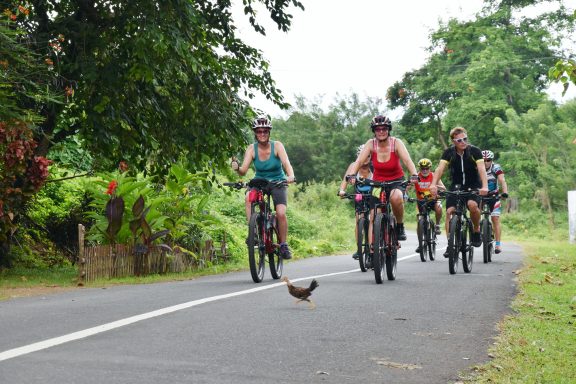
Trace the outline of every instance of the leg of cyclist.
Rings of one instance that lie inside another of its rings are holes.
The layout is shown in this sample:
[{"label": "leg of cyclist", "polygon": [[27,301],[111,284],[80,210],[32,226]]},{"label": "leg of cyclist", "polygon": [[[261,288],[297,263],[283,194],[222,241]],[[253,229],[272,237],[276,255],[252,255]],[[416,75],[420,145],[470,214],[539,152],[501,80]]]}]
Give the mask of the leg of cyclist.
[{"label": "leg of cyclist", "polygon": [[[449,233],[449,223],[452,216],[455,210],[455,206],[451,204],[455,203],[451,197],[448,197],[446,201],[447,208],[446,211],[445,230],[447,241],[448,243]],[[450,257],[449,256],[449,250],[447,246],[446,250],[443,255],[446,258]]]},{"label": "leg of cyclist", "polygon": [[472,198],[467,201],[467,205],[470,213],[470,218],[473,224],[472,246],[476,247],[481,247],[482,243],[480,231],[480,225],[481,213],[478,202],[473,198]]},{"label": "leg of cyclist", "polygon": [[501,208],[500,201],[497,201],[491,213],[491,218],[493,226],[493,230],[495,239],[495,251],[496,255],[502,251],[501,244],[501,229],[500,218]]},{"label": "leg of cyclist", "polygon": [[441,233],[440,224],[442,217],[442,205],[440,201],[436,201],[434,208],[435,214],[435,229],[436,235],[440,235]]},{"label": "leg of cyclist", "polygon": [[288,226],[287,218],[286,213],[286,205],[282,204],[278,204],[276,207],[276,216],[278,227],[278,233],[280,244],[280,252],[281,256],[285,259],[291,259],[291,252],[286,241],[287,240]]},{"label": "leg of cyclist", "polygon": [[397,227],[397,235],[399,241],[403,241],[407,239],[404,227],[403,219],[404,213],[404,206],[403,191],[399,189],[393,189],[390,194],[390,201],[392,208],[393,214],[396,219]]}]

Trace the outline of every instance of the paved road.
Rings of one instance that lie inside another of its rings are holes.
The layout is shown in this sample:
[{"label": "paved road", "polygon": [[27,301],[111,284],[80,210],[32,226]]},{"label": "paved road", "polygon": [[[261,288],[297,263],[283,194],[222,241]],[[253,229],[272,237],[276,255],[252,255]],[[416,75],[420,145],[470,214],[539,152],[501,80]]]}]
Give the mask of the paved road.
[{"label": "paved road", "polygon": [[372,273],[361,273],[350,256],[319,257],[287,263],[284,274],[296,281],[295,285],[307,285],[314,275],[321,285],[312,296],[318,307],[312,310],[305,304],[295,304],[283,285],[271,280],[268,274],[262,284],[252,284],[248,271],[200,278],[192,281],[80,290],[42,297],[23,298],[0,302],[0,382],[4,384],[19,383],[306,383],[445,383],[457,380],[459,371],[489,360],[487,350],[496,334],[496,324],[509,311],[509,304],[515,292],[514,271],[520,268],[522,255],[518,247],[510,246],[490,264],[482,264],[478,249],[472,274],[449,275],[447,263],[439,253],[437,261],[422,263],[414,254],[414,242],[407,241],[401,251],[397,279],[376,286]]}]

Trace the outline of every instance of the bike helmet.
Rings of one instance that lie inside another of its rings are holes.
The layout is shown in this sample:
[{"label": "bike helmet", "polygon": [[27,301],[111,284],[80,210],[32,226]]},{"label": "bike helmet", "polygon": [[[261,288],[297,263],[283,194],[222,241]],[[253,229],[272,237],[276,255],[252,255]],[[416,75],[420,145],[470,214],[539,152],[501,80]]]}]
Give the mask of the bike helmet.
[{"label": "bike helmet", "polygon": [[272,125],[270,120],[266,117],[257,117],[253,122],[252,130],[253,129],[254,130],[260,128],[267,128],[271,130],[272,129]]},{"label": "bike helmet", "polygon": [[483,150],[482,153],[484,159],[494,159],[494,153],[492,151],[488,150]]},{"label": "bike helmet", "polygon": [[374,128],[378,127],[379,126],[384,126],[388,128],[388,131],[391,131],[392,127],[392,125],[391,121],[388,117],[381,115],[376,115],[372,120],[370,126],[373,132],[374,132]]},{"label": "bike helmet", "polygon": [[430,168],[432,167],[432,163],[430,159],[426,158],[425,158],[418,160],[418,164],[419,168]]}]

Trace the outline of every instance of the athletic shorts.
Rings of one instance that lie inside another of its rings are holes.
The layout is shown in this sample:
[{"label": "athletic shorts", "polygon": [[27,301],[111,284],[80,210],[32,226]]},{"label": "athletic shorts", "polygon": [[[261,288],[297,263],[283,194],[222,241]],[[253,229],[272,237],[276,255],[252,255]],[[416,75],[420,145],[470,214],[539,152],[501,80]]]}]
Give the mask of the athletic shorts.
[{"label": "athletic shorts", "polygon": [[[271,195],[275,210],[277,205],[283,205],[287,206],[287,186],[282,186],[284,187],[277,187],[272,189],[271,191]],[[248,194],[249,192],[250,188],[247,192]]]},{"label": "athletic shorts", "polygon": [[[456,207],[457,201],[457,197],[453,195],[447,195],[446,198],[446,209],[453,207]],[[468,201],[472,200],[476,202],[480,208],[481,198],[481,197],[477,195],[469,195],[466,200]]]}]

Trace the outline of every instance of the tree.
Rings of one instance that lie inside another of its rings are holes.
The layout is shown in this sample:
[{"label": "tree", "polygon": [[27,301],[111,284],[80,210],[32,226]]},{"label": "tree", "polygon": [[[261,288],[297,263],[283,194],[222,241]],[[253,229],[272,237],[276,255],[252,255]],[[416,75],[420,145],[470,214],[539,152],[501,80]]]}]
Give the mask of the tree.
[{"label": "tree", "polygon": [[411,140],[423,140],[433,136],[444,148],[448,145],[446,140],[449,130],[455,126],[464,126],[471,130],[476,145],[498,149],[501,141],[494,135],[493,121],[495,117],[506,118],[506,110],[512,108],[519,114],[535,107],[546,98],[544,91],[548,83],[546,75],[549,67],[559,55],[556,49],[562,37],[552,32],[568,28],[571,24],[562,17],[565,13],[563,8],[556,12],[551,12],[532,18],[523,17],[514,12],[515,8],[531,4],[536,1],[508,1],[494,2],[488,1],[485,10],[473,21],[462,22],[452,19],[431,34],[430,59],[422,68],[408,73],[388,90],[388,105],[393,108],[402,107],[405,111],[400,122],[405,126],[414,128]]},{"label": "tree", "polygon": [[[0,120],[5,122],[14,114],[35,114],[39,117],[33,130],[33,157],[46,157],[54,145],[72,138],[94,157],[93,169],[114,169],[120,160],[128,161],[133,169],[139,169],[157,175],[166,175],[172,163],[182,159],[192,171],[224,165],[229,155],[245,144],[244,130],[253,115],[248,100],[258,91],[280,106],[287,107],[268,70],[268,65],[261,52],[243,43],[238,36],[230,10],[231,0],[170,0],[162,1],[96,0],[30,0],[26,9],[16,1],[3,2],[1,19],[11,26],[2,30],[2,45],[0,52],[4,52],[4,41],[10,31],[21,30],[10,60],[1,58],[0,69],[12,66],[12,60],[24,68],[26,64],[16,53],[23,50],[40,54],[46,69],[50,70],[51,85],[67,100],[63,103],[54,98],[39,97],[33,92],[45,83],[28,78],[25,83],[13,77],[7,79],[0,89]],[[244,11],[255,30],[265,35],[265,29],[257,22],[255,5],[262,5],[280,30],[288,31],[292,17],[287,11],[290,6],[304,8],[298,0],[244,0]],[[0,253],[0,262],[6,254]]]},{"label": "tree", "polygon": [[509,185],[513,185],[519,196],[524,198],[537,200],[539,204],[548,214],[549,227],[554,228],[554,221],[553,210],[566,207],[566,191],[576,188],[576,171],[574,167],[576,160],[576,155],[570,147],[570,143],[575,132],[574,125],[576,121],[576,104],[573,102],[560,110],[551,102],[547,102],[523,114],[519,114],[511,108],[507,111],[506,121],[496,118],[496,132],[503,141],[503,145],[508,149],[502,152],[502,160],[514,176],[514,181],[509,180]]}]

